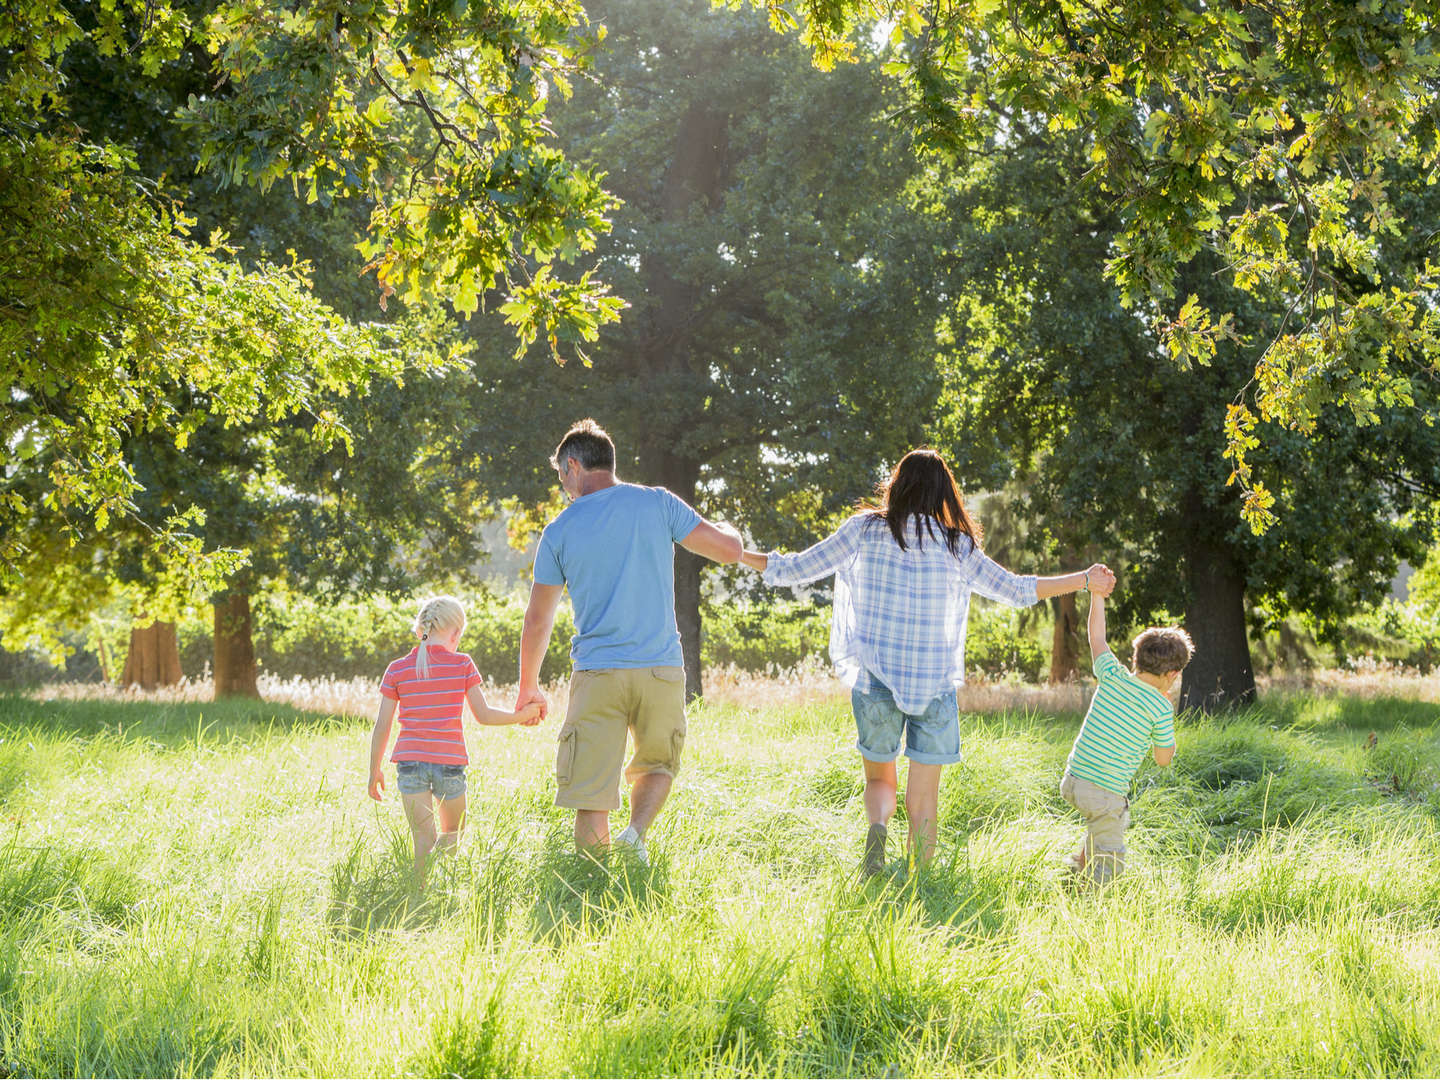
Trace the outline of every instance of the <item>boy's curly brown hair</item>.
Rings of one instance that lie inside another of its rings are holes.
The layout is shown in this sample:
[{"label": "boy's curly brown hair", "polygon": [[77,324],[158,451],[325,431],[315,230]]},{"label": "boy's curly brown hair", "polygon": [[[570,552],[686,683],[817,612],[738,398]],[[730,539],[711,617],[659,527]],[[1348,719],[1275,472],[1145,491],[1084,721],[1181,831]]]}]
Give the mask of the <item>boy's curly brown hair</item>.
[{"label": "boy's curly brown hair", "polygon": [[1143,631],[1133,641],[1135,671],[1161,675],[1183,670],[1194,655],[1193,641],[1185,630],[1178,627],[1153,627]]}]

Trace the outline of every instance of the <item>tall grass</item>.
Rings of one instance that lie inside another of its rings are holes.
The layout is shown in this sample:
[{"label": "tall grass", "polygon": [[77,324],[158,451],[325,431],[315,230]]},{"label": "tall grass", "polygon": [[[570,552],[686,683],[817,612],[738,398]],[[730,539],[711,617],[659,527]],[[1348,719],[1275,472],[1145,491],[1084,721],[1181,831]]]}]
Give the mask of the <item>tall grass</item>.
[{"label": "tall grass", "polygon": [[1243,716],[1182,722],[1175,767],[1140,773],[1128,874],[1105,892],[1072,892],[1057,862],[1080,833],[1056,786],[1079,714],[1034,704],[964,717],[965,761],[944,775],[940,856],[926,872],[909,873],[896,852],[881,878],[862,884],[855,875],[864,823],[847,701],[813,682],[733,686],[693,712],[685,769],[651,840],[652,866],[584,859],[569,851],[567,819],[551,807],[552,729],[471,730],[470,821],[464,844],[418,893],[408,877],[408,834],[394,799],[378,807],[364,797],[365,720],[278,704],[0,698],[0,1072],[15,1075],[1191,1075],[1430,1075],[1440,1070],[1440,711],[1424,701],[1288,691]]}]

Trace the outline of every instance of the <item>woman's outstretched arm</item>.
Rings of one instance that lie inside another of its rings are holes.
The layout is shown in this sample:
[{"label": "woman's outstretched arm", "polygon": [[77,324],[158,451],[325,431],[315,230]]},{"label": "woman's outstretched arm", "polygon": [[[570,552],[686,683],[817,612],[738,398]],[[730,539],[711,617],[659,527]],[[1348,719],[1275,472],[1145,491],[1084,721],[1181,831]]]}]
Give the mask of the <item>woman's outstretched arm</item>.
[{"label": "woman's outstretched arm", "polygon": [[859,550],[859,535],[864,523],[863,517],[858,515],[848,520],[830,536],[802,552],[790,554],[747,552],[740,559],[746,566],[763,571],[765,584],[775,586],[789,586],[802,585],[831,576],[852,562]]},{"label": "woman's outstretched arm", "polygon": [[1063,575],[1037,578],[1037,598],[1042,599],[1088,589],[1102,595],[1108,595],[1115,582],[1114,574],[1105,564],[1097,563],[1085,570]]}]

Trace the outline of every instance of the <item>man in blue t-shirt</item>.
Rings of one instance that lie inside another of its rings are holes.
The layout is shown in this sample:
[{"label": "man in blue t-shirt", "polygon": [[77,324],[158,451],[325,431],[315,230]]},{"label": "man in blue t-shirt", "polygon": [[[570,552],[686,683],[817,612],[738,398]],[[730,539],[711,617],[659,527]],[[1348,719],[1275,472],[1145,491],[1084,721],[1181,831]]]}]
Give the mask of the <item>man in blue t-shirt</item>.
[{"label": "man in blue t-shirt", "polygon": [[556,805],[576,810],[576,846],[590,848],[609,844],[609,813],[620,806],[619,787],[627,729],[634,738],[634,754],[624,772],[631,784],[630,823],[614,840],[648,863],[643,836],[665,801],[678,768],[685,737],[685,676],[674,605],[674,544],[720,563],[738,562],[743,544],[732,528],[711,524],[669,490],[619,482],[615,475],[615,447],[607,432],[588,418],[568,430],[551,459],[571,503],[543,531],[536,554],[533,586],[521,636],[518,711],[534,700],[546,704],[538,679],[562,591],[569,588],[577,631],[570,648],[573,667],[567,715],[558,736]]}]

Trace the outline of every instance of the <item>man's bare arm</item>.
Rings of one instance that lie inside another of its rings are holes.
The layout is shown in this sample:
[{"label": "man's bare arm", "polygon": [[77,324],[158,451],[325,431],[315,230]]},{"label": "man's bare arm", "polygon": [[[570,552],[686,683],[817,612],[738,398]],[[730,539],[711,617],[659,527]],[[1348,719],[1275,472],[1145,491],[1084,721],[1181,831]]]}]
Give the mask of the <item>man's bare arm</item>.
[{"label": "man's bare arm", "polygon": [[545,702],[539,687],[540,670],[551,636],[555,617],[564,586],[535,583],[532,588],[523,624],[520,651],[520,667],[516,711],[533,701]]},{"label": "man's bare arm", "polygon": [[681,546],[693,553],[721,564],[732,564],[740,561],[744,549],[740,536],[732,527],[726,524],[715,524],[702,520],[681,542]]}]

